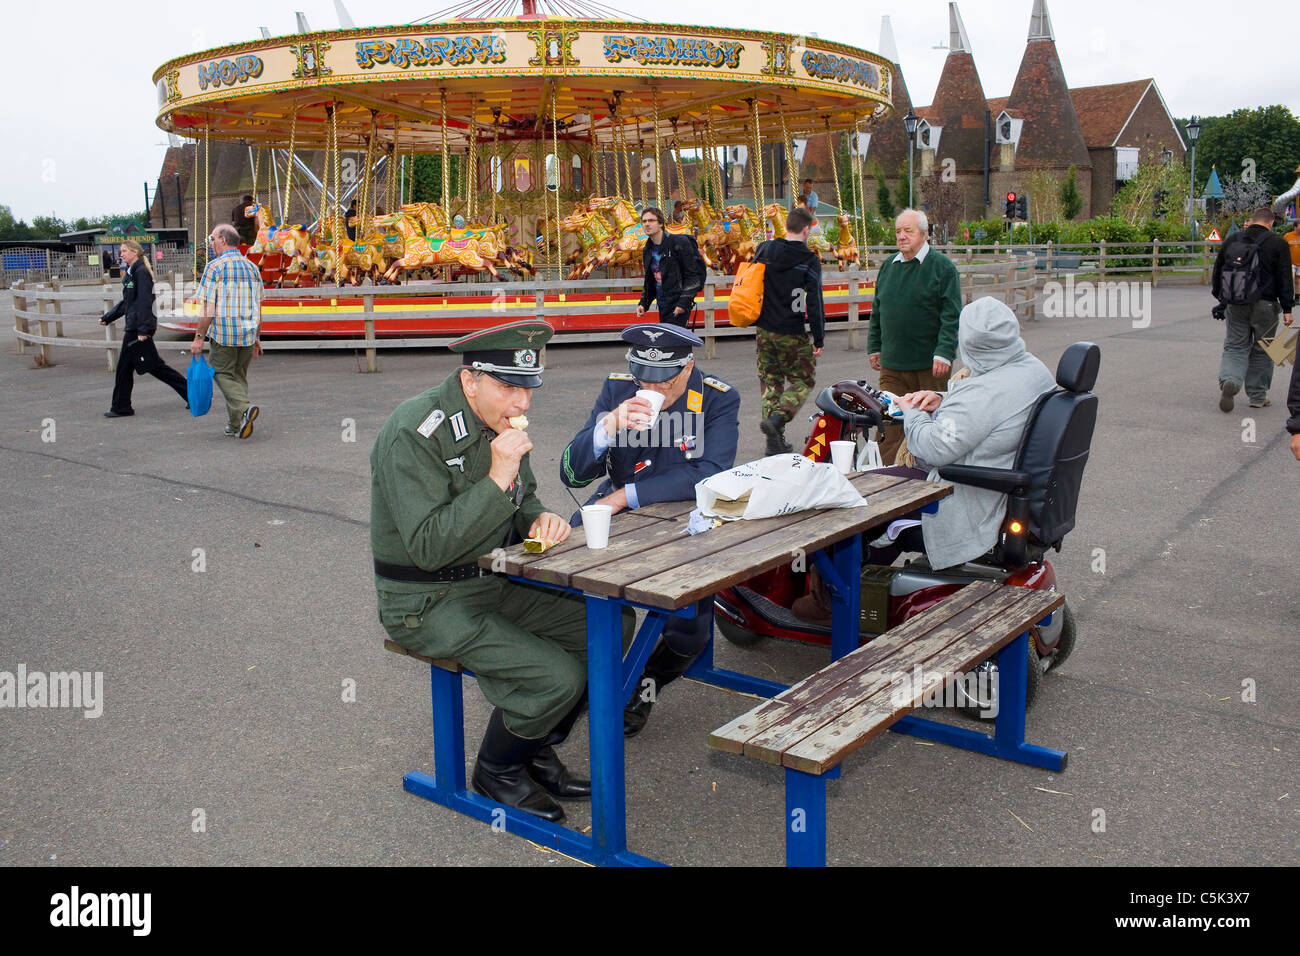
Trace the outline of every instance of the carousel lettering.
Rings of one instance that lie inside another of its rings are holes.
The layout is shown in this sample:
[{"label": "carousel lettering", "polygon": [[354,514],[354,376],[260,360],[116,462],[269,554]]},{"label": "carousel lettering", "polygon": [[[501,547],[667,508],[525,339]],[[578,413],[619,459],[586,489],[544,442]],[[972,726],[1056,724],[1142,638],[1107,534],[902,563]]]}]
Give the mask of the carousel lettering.
[{"label": "carousel lettering", "polygon": [[263,61],[257,56],[245,55],[230,59],[217,61],[207,64],[201,64],[197,67],[200,90],[205,90],[209,87],[232,86],[260,76],[263,71]]},{"label": "carousel lettering", "polygon": [[721,42],[716,44],[705,39],[614,35],[603,37],[605,58],[612,63],[618,63],[625,59],[632,59],[642,65],[660,64],[738,68],[743,45],[737,42]]},{"label": "carousel lettering", "polygon": [[403,38],[391,42],[380,40],[357,41],[356,46],[357,63],[363,69],[369,69],[378,64],[388,63],[401,69],[427,66],[502,63],[507,59],[504,40],[498,35],[485,35],[481,37],[464,36],[417,39]]},{"label": "carousel lettering", "polygon": [[879,74],[874,66],[866,62],[808,50],[803,53],[802,63],[807,73],[815,78],[849,82],[876,89],[879,84]]}]

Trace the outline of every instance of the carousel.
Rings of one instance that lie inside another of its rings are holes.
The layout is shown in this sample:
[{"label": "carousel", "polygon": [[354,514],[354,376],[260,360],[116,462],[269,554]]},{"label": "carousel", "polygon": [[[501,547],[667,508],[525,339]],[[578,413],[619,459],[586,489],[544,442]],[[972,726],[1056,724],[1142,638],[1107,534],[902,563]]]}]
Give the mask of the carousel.
[{"label": "carousel", "polygon": [[[293,322],[302,307],[293,290],[314,285],[402,284],[410,294],[389,307],[427,310],[431,321],[380,328],[385,334],[446,333],[492,324],[490,318],[436,322],[439,308],[465,312],[473,283],[484,280],[511,293],[511,280],[563,280],[545,297],[609,302],[609,316],[584,314],[583,328],[622,328],[633,293],[612,290],[608,280],[640,276],[644,234],[638,211],[655,205],[676,219],[669,228],[693,235],[710,270],[733,273],[764,238],[782,235],[789,200],[799,179],[798,142],[819,134],[864,132],[890,109],[892,67],[876,54],[818,38],[763,32],[636,22],[580,0],[474,0],[435,14],[428,23],[302,34],[219,48],[171,60],[156,71],[159,127],[195,142],[195,207],[205,211],[213,142],[246,144],[252,167],[257,239],[247,250],[268,283],[264,333],[298,335],[343,332],[360,299],[325,299],[340,316],[339,328]],[[865,208],[859,136],[849,135],[849,164],[831,162],[838,215],[826,223],[817,246],[825,262],[844,268],[857,264],[863,222],[850,211]],[[448,280],[467,284],[465,297],[446,292]],[[440,281],[437,294],[421,295],[422,280]],[[417,156],[425,173],[417,187]]]}]

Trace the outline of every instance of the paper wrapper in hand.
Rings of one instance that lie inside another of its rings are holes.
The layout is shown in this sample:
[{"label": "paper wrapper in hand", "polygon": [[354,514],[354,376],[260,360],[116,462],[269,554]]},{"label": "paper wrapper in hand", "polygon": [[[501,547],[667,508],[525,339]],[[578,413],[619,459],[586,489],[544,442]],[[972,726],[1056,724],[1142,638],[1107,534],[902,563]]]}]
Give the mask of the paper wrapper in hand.
[{"label": "paper wrapper in hand", "polygon": [[556,542],[533,538],[528,538],[523,543],[525,552],[531,554],[540,554],[544,553],[550,548],[554,546]]},{"label": "paper wrapper in hand", "polygon": [[696,486],[697,505],[703,514],[730,520],[772,517],[807,510],[866,506],[866,500],[853,487],[850,482],[829,463],[816,463],[801,455],[785,453],[742,465],[699,482]]}]

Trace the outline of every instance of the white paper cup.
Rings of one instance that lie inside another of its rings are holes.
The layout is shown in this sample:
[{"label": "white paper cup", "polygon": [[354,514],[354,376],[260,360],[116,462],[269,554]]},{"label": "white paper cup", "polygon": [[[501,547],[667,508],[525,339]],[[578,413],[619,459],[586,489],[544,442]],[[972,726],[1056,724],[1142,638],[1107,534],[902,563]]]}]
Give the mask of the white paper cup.
[{"label": "white paper cup", "polygon": [[582,507],[583,525],[585,533],[587,547],[593,549],[602,549],[607,547],[612,513],[612,507],[608,505],[587,505]]},{"label": "white paper cup", "polygon": [[652,416],[647,427],[653,427],[657,420],[657,417],[666,397],[663,393],[646,389],[642,389],[635,392],[636,396],[649,402],[652,407]]},{"label": "white paper cup", "polygon": [[849,474],[853,469],[856,443],[852,441],[839,440],[830,442],[832,462],[835,468],[842,474]]}]

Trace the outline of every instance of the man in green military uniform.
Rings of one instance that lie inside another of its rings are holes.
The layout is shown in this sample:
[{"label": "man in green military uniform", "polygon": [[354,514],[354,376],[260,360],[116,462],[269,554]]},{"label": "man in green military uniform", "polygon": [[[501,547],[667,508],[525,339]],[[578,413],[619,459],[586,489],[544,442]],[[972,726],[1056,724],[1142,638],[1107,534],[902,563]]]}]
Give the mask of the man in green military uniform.
[{"label": "man in green military uniform", "polygon": [[462,355],[462,367],[434,388],[399,405],[381,429],[372,452],[371,538],[380,620],[394,641],[422,655],[454,660],[475,673],[484,696],[495,705],[471,779],[479,794],[555,821],[564,815],[552,798],[573,799],[590,797],[590,782],[570,777],[552,748],[565,739],[586,702],[586,620],[583,602],[514,583],[478,569],[476,558],[527,537],[559,543],[568,537],[570,525],[539,502],[528,455],[533,446],[525,430],[532,389],[542,385],[539,352],[554,330],[542,321],[520,321],[464,336],[449,347]]}]

